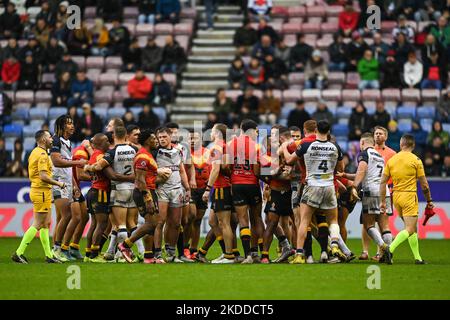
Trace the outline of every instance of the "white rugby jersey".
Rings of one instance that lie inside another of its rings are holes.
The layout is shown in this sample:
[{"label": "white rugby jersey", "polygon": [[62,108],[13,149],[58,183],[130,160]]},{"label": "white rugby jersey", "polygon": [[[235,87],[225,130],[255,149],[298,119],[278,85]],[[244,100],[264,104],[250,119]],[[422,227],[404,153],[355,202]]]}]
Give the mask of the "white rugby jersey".
[{"label": "white rugby jersey", "polygon": [[[379,193],[380,185],[385,162],[383,158],[374,148],[370,147],[360,153],[358,157],[358,163],[362,161],[367,162],[367,171],[365,177],[362,182],[361,185],[363,191],[366,196],[373,196],[378,197]],[[389,192],[386,193],[389,194]]]},{"label": "white rugby jersey", "polygon": [[323,187],[334,186],[334,172],[338,161],[342,160],[343,156],[340,148],[337,144],[327,141],[315,140],[317,141],[303,143],[296,151],[297,157],[303,157],[306,169],[306,185]]},{"label": "white rugby jersey", "polygon": [[166,182],[160,185],[160,187],[166,190],[170,190],[172,189],[181,187],[181,177],[179,169],[182,162],[183,155],[178,149],[173,147],[170,149],[160,147],[157,151],[156,158],[155,157],[159,169],[160,168],[169,168],[173,171],[169,178]]},{"label": "white rugby jersey", "polygon": [[[72,146],[71,141],[55,135],[53,137],[53,143],[51,148],[50,153],[60,153],[62,159],[67,160],[72,160]],[[67,184],[72,185],[72,167],[63,168],[59,167],[53,166],[53,177],[55,180],[64,182]]]},{"label": "white rugby jersey", "polygon": [[[118,144],[113,149],[109,150],[105,153],[104,158],[106,160],[116,173],[124,175],[130,175],[134,174],[134,159],[138,149],[134,147],[127,144]],[[120,182],[112,180],[111,183],[113,190],[134,190],[134,183],[130,182]]]}]

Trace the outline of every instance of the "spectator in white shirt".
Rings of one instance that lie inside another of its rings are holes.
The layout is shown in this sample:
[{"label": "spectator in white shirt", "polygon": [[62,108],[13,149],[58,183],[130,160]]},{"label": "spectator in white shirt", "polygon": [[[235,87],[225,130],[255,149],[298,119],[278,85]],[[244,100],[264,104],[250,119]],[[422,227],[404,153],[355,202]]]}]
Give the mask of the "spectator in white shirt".
[{"label": "spectator in white shirt", "polygon": [[266,19],[266,21],[270,20],[270,14],[273,5],[272,0],[249,0],[248,3],[248,10],[250,14],[251,19],[256,22],[262,17]]},{"label": "spectator in white shirt", "polygon": [[420,83],[422,79],[423,73],[423,66],[421,62],[417,60],[416,53],[413,51],[408,54],[408,60],[405,64],[404,67],[404,81],[407,87],[410,88],[419,88]]},{"label": "spectator in white shirt", "polygon": [[407,20],[405,15],[401,14],[398,19],[398,26],[394,28],[392,33],[394,38],[396,38],[399,33],[403,33],[405,34],[408,41],[408,42],[413,44],[415,39],[415,32],[414,30],[411,26],[407,25]]}]

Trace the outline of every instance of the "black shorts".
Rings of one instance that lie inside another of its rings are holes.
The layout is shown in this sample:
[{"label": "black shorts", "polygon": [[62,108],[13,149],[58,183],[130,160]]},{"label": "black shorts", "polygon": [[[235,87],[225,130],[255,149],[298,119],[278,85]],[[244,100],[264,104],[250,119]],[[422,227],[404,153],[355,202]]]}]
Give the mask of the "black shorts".
[{"label": "black shorts", "polygon": [[232,185],[233,203],[234,206],[241,206],[245,205],[254,206],[262,202],[262,198],[261,191],[259,185],[241,185],[235,184],[237,185]]},{"label": "black shorts", "polygon": [[347,191],[341,194],[340,195],[338,199],[338,208],[342,208],[342,207],[347,209],[350,214],[354,209],[356,205],[357,202],[351,203],[350,200],[350,193],[351,192]]},{"label": "black shorts", "polygon": [[200,210],[206,210],[207,208],[207,203],[203,201],[202,197],[205,191],[205,189],[193,189],[191,192],[191,198],[190,202],[191,204],[195,204],[196,208]]},{"label": "black shorts", "polygon": [[230,186],[225,188],[216,188],[213,190],[212,197],[212,209],[216,212],[227,211],[231,211],[232,209],[232,201],[231,190]]},{"label": "black shorts", "polygon": [[78,197],[73,196],[73,202],[75,202],[82,203],[86,201],[86,200],[83,194],[80,191],[80,196]]},{"label": "black shorts", "polygon": [[320,224],[327,223],[327,219],[325,214],[321,213],[317,213],[313,215],[311,222],[315,225],[318,229]]},{"label": "black shorts", "polygon": [[292,191],[290,190],[282,192],[274,190],[272,190],[270,195],[271,199],[267,202],[265,210],[266,213],[273,213],[279,216],[291,216],[293,213],[292,207],[291,205]]},{"label": "black shorts", "polygon": [[[148,191],[147,189],[147,196],[144,196],[144,203],[147,204],[147,202],[152,201],[154,207],[156,211],[153,213],[158,213],[159,208],[158,205],[158,197],[156,191],[156,190],[149,189]],[[143,217],[150,213],[148,209],[147,205],[146,205],[142,207],[138,205],[139,201],[137,198],[137,196],[136,192],[142,192],[137,189],[133,189],[133,199],[138,209],[139,214]]]},{"label": "black shorts", "polygon": [[110,213],[110,209],[109,205],[110,201],[110,192],[105,191],[92,188],[88,191],[87,196],[87,203],[88,211],[91,215],[101,213],[105,214],[109,214]]}]

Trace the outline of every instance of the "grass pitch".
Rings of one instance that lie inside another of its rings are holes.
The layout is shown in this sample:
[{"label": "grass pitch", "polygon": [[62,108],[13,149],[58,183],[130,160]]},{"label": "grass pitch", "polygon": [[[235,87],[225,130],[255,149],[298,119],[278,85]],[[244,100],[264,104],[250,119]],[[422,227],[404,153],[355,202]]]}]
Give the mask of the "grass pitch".
[{"label": "grass pitch", "polygon": [[[407,242],[396,250],[393,266],[383,265],[368,261],[354,261],[348,264],[326,265],[319,264],[307,265],[272,264],[266,265],[214,265],[192,264],[149,265],[139,264],[95,264],[77,263],[80,267],[81,290],[71,290],[67,288],[68,273],[67,269],[70,264],[56,265],[48,265],[43,262],[40,240],[36,238],[25,253],[31,264],[25,265],[14,264],[9,258],[18,245],[21,239],[0,239],[0,300],[9,299],[181,299],[249,299],[253,300],[272,299],[450,299],[450,240],[420,240],[421,252],[428,265],[414,265],[414,261]],[[372,273],[367,273],[370,265],[378,265],[380,269],[381,289],[367,289],[367,282]],[[361,248],[360,240],[349,240],[349,247],[358,255]],[[220,254],[220,247],[215,243],[207,257],[213,259]],[[319,257],[318,246],[314,243],[315,259]],[[271,258],[277,256],[272,249]]]}]

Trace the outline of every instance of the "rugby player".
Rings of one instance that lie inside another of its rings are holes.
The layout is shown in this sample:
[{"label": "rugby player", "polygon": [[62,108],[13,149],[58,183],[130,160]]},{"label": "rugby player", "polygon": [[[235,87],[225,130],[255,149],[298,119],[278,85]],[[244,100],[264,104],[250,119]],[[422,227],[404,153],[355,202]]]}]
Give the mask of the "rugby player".
[{"label": "rugby player", "polygon": [[[227,147],[227,154],[231,158],[231,177],[233,204],[238,218],[240,230],[240,236],[246,259],[241,263],[246,264],[256,263],[260,262],[260,258],[258,254],[258,244],[262,244],[263,240],[264,226],[261,215],[262,205],[262,195],[258,177],[260,173],[259,154],[259,147],[256,141],[257,137],[257,123],[252,120],[247,119],[242,121],[240,128],[241,132],[240,136],[233,139]],[[253,233],[250,229],[250,222],[252,227]]]},{"label": "rugby player", "polygon": [[[73,134],[75,129],[73,121],[69,115],[63,115],[56,119],[55,126],[55,134],[53,138],[53,144],[50,151],[50,155],[53,165],[53,178],[58,181],[64,182],[67,188],[61,189],[57,184],[52,187],[53,198],[56,210],[56,224],[54,234],[54,255],[60,260],[64,262],[76,259],[71,257],[68,245],[62,245],[67,227],[71,219],[71,202],[73,202],[73,192],[81,193],[77,186],[74,187],[72,171],[72,166],[83,166],[88,162],[84,159],[72,161],[72,144],[69,139]],[[70,233],[69,241],[72,236]]]},{"label": "rugby player", "polygon": [[405,134],[400,141],[400,145],[401,151],[390,159],[385,166],[380,186],[380,211],[383,213],[387,212],[386,192],[386,185],[390,178],[392,178],[393,184],[393,205],[404,222],[405,228],[397,234],[393,242],[389,245],[385,251],[384,257],[386,264],[392,264],[393,261],[392,256],[397,247],[407,239],[413,253],[416,264],[425,264],[425,262],[421,257],[419,250],[419,245],[417,232],[418,212],[419,208],[417,192],[417,180],[419,180],[424,196],[427,202],[427,209],[433,209],[434,207],[428,182],[425,175],[422,160],[412,153],[415,147],[415,141],[413,135]]},{"label": "rugby player", "polygon": [[128,125],[126,129],[127,129],[127,139],[126,139],[129,145],[133,146],[138,149],[141,149],[142,147],[139,143],[139,136],[141,131],[138,125]]},{"label": "rugby player", "polygon": [[298,229],[297,253],[294,259],[291,263],[298,264],[306,263],[304,248],[304,244],[307,234],[307,230],[311,222],[311,218],[316,211],[320,211],[325,214],[328,222],[331,239],[331,246],[332,254],[335,255],[338,251],[339,228],[338,221],[337,201],[334,184],[334,175],[335,169],[343,171],[342,153],[338,145],[328,141],[328,137],[331,127],[327,121],[320,121],[317,125],[317,139],[313,142],[302,143],[300,147],[296,152],[294,157],[300,158],[304,158],[306,170],[306,185],[303,192],[301,201],[300,210],[301,220]]},{"label": "rugby player", "polygon": [[157,132],[159,147],[156,154],[156,161],[159,168],[168,168],[172,170],[172,173],[167,181],[158,185],[157,189],[159,213],[157,226],[154,239],[155,247],[155,258],[156,263],[163,263],[161,248],[163,227],[165,223],[165,240],[166,262],[182,263],[184,261],[176,256],[175,246],[176,246],[181,225],[181,220],[182,214],[181,209],[186,202],[190,200],[191,192],[184,165],[182,160],[183,156],[180,151],[172,146],[171,139],[172,131],[168,128],[160,128]]},{"label": "rugby player", "polygon": [[61,190],[65,190],[66,186],[65,182],[59,181],[52,178],[52,163],[47,153],[53,143],[52,137],[48,131],[41,130],[35,133],[35,138],[37,146],[31,153],[28,160],[28,166],[29,178],[31,183],[30,198],[33,204],[33,215],[34,219],[32,224],[25,233],[18,248],[12,256],[12,260],[18,263],[27,264],[28,261],[24,254],[28,246],[35,237],[38,231],[40,239],[45,255],[45,261],[48,263],[61,263],[53,254],[50,247],[49,230],[51,219],[51,207],[52,203],[51,186],[58,186]]}]

